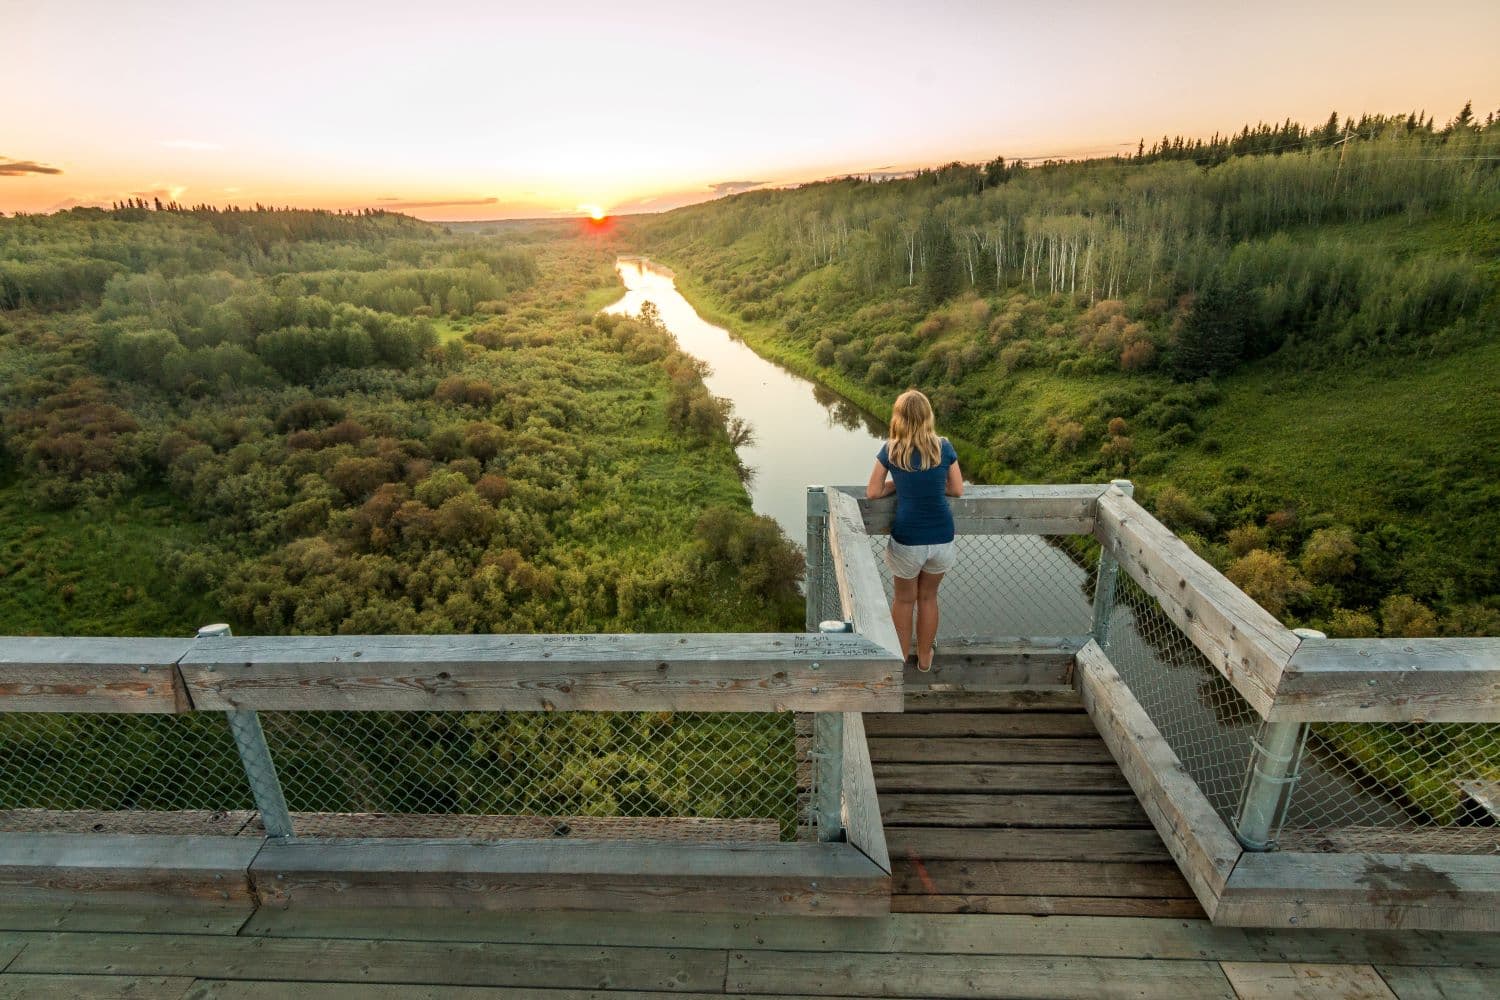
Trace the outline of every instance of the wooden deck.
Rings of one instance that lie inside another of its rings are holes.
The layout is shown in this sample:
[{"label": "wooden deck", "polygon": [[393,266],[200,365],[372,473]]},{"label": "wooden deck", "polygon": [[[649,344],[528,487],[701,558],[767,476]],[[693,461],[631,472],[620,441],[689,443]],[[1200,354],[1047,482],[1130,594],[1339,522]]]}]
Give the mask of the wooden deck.
[{"label": "wooden deck", "polygon": [[1073,687],[1061,684],[969,690],[923,687],[923,675],[909,674],[905,715],[867,715],[866,728],[893,867],[893,912],[1124,916],[1202,918],[1204,914],[1093,725]]},{"label": "wooden deck", "polygon": [[0,907],[0,998],[116,997],[211,1000],[520,1000],[655,1000],[666,997],[1072,997],[1261,1000],[1268,998],[1490,998],[1500,995],[1500,941],[1492,935],[1220,929],[1195,919],[997,915],[897,914],[876,918],[763,917],[578,913],[502,914],[461,911],[262,908],[257,912]]}]

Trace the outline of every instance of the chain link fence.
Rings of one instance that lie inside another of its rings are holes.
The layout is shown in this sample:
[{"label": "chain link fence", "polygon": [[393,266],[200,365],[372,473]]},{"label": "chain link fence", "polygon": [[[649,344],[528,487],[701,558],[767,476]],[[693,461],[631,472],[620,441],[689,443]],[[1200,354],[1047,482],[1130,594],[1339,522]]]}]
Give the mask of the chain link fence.
[{"label": "chain link fence", "polygon": [[[1309,725],[1296,782],[1287,786],[1276,811],[1281,820],[1274,846],[1285,851],[1373,852],[1500,853],[1500,726],[1489,724],[1417,724],[1383,725],[1316,723]],[[1120,675],[1226,825],[1234,830],[1262,725],[1260,716],[1166,615],[1158,603],[1121,572],[1104,650]]]},{"label": "chain link fence", "polygon": [[[1091,631],[1092,602],[1097,576],[1099,546],[1091,536],[961,535],[956,537],[956,560],[941,584],[938,641],[961,642],[997,637],[1085,635]],[[817,597],[820,619],[835,620],[843,618],[831,550],[824,540],[825,564]],[[893,595],[893,578],[885,557],[890,539],[886,534],[868,536],[889,602]]]},{"label": "chain link fence", "polygon": [[[784,840],[796,839],[810,779],[797,719],[791,713],[657,713],[312,712],[260,714],[261,722],[299,836],[454,836],[487,839],[527,836],[616,837],[705,841]],[[0,831],[258,834],[251,793],[223,713],[154,716],[4,713],[0,715]]]}]

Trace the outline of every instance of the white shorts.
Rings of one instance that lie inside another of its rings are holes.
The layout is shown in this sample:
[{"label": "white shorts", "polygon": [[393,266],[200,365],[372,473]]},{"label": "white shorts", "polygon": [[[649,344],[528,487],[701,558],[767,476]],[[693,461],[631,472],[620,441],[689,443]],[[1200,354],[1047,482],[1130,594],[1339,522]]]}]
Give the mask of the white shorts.
[{"label": "white shorts", "polygon": [[895,577],[903,579],[915,578],[922,572],[937,574],[945,573],[954,564],[956,556],[955,545],[952,541],[940,544],[908,546],[891,540],[885,552],[886,563]]}]

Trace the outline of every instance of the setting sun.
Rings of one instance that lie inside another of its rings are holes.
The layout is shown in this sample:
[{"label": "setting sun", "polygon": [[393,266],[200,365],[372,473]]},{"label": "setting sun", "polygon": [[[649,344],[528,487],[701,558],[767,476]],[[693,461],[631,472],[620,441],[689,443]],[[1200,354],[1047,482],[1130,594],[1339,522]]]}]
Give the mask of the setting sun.
[{"label": "setting sun", "polygon": [[600,205],[585,203],[577,206],[578,211],[584,213],[590,218],[595,221],[601,221],[605,218],[606,212]]}]

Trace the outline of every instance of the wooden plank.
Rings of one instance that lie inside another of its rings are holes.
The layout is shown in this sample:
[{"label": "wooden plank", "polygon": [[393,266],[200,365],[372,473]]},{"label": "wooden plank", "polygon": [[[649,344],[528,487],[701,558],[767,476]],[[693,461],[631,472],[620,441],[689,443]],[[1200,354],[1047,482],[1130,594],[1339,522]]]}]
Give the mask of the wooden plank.
[{"label": "wooden plank", "polygon": [[886,827],[903,826],[989,827],[994,826],[1048,828],[1053,827],[1145,827],[1151,823],[1133,795],[1032,795],[910,794],[892,793],[881,796],[882,816]]},{"label": "wooden plank", "polygon": [[842,730],[842,784],[843,818],[846,840],[863,853],[886,873],[891,872],[891,862],[883,830],[876,783],[873,774],[862,716],[857,713],[844,713]]},{"label": "wooden plank", "polygon": [[0,974],[0,1000],[109,1000],[179,1000],[187,994],[194,982],[192,977],[146,976],[70,975]]},{"label": "wooden plank", "polygon": [[234,836],[242,832],[254,814],[251,810],[81,810],[11,809],[0,811],[0,831],[19,833],[64,833]]},{"label": "wooden plank", "polygon": [[[1093,528],[1095,502],[1108,485],[1032,485],[1010,486],[966,485],[963,497],[949,499],[956,531],[962,534],[1009,534],[1042,535],[1089,534]],[[838,492],[856,499],[864,529],[868,534],[889,534],[895,516],[895,497],[866,500],[864,486],[835,487]]]},{"label": "wooden plank", "polygon": [[1335,965],[1327,964],[1222,962],[1221,966],[1240,1000],[1398,1000],[1373,967],[1366,965]]},{"label": "wooden plank", "polygon": [[199,710],[487,710],[900,711],[900,662],[860,635],[708,633],[698,634],[501,635],[278,637],[223,638],[194,644],[179,666],[194,703]]},{"label": "wooden plank", "polygon": [[852,622],[856,633],[872,641],[896,658],[895,667],[902,667],[904,661],[882,581],[857,504],[849,495],[835,491],[826,492],[829,508],[828,531],[833,567],[838,583],[845,619]]},{"label": "wooden plank", "polygon": [[109,902],[105,896],[94,896],[75,903],[0,903],[0,929],[24,931],[78,931],[171,933],[232,935],[240,931],[254,911],[243,908],[227,909],[211,902],[199,904],[178,900],[150,905]]},{"label": "wooden plank", "polygon": [[1082,713],[923,713],[919,714],[874,714],[865,720],[867,734],[876,737],[896,737],[953,738],[988,737],[1057,738],[1076,739],[1085,737],[1098,738],[1098,733],[1089,717]]},{"label": "wooden plank", "polygon": [[[360,983],[315,983],[299,984],[295,992],[297,1000],[613,1000],[723,1000],[723,992],[644,991],[601,991],[593,989],[542,989],[531,987],[402,986]],[[189,1000],[287,1000],[287,988],[283,984],[246,981],[201,980]],[[775,997],[741,994],[738,1000],[855,1000],[855,998],[780,994]]]},{"label": "wooden plank", "polygon": [[[1079,916],[975,915],[900,914],[832,920],[817,917],[728,914],[657,914],[646,920],[629,913],[587,912],[503,913],[456,909],[262,907],[245,928],[245,935],[389,940],[478,941],[554,944],[761,950],[1061,955],[1112,957],[1202,958],[1250,961],[1379,962],[1391,965],[1500,967],[1500,940],[1495,935],[1250,929],[1211,926],[1193,902],[1191,910],[1172,914],[1196,919]],[[1081,905],[1098,904],[1118,909],[1132,901],[1109,897],[1077,897]],[[1014,897],[973,897],[1016,905]],[[1182,911],[1189,900],[1165,900]],[[1062,905],[1065,897],[1045,897]],[[904,895],[896,901],[921,901]]]},{"label": "wooden plank", "polygon": [[973,712],[1018,712],[1083,711],[1075,689],[1068,685],[1057,684],[992,686],[988,685],[969,686],[936,684],[927,687],[912,679],[912,671],[908,670],[904,698],[905,713],[962,711]]},{"label": "wooden plank", "polygon": [[1432,722],[1500,722],[1500,637],[1481,638],[1305,639],[1296,649],[1283,672],[1269,720],[1373,722],[1421,721]]},{"label": "wooden plank", "polygon": [[1409,829],[1382,827],[1348,827],[1313,829],[1284,827],[1276,837],[1278,849],[1291,852],[1303,851],[1319,853],[1397,853],[1476,854],[1500,854],[1500,828],[1480,826]]},{"label": "wooden plank", "polygon": [[996,956],[892,955],[827,952],[758,952],[730,951],[726,991],[778,993],[790,991],[844,993],[874,996],[906,996],[972,998],[1003,997],[1132,998],[1166,996],[1235,1000],[1218,963],[1208,961]]},{"label": "wooden plank", "polygon": [[[690,817],[619,817],[450,814],[312,813],[296,812],[291,815],[299,838],[452,838],[483,841],[523,839],[610,839],[640,841],[717,843],[734,842],[776,843],[780,838],[780,821],[766,818],[725,819]],[[248,825],[245,835],[264,836],[264,830],[257,818]]]},{"label": "wooden plank", "polygon": [[876,763],[1071,764],[1115,764],[1107,746],[1098,738],[1057,739],[1009,738],[934,739],[903,737],[883,737],[869,739],[872,760]]},{"label": "wooden plank", "polygon": [[1096,643],[1089,643],[1077,658],[1079,688],[1088,711],[1153,825],[1210,917],[1215,915],[1219,897],[1243,850]]},{"label": "wooden plank", "polygon": [[555,909],[627,910],[637,912],[734,910],[739,912],[867,915],[889,911],[889,875],[848,844],[797,843],[654,846],[614,841],[500,841],[484,844],[445,840],[269,840],[250,870],[266,906],[452,906],[488,910]]},{"label": "wooden plank", "polygon": [[145,905],[180,900],[212,904],[233,912],[247,912],[254,906],[247,871],[261,845],[258,839],[216,836],[164,836],[42,833],[0,835],[0,894],[8,904],[84,902],[94,900]]},{"label": "wooden plank", "polygon": [[[1177,918],[1204,920],[1204,914],[1196,899],[1191,897],[1150,899],[1101,896],[1054,896],[893,894],[892,914],[957,915],[1001,915],[1038,917],[1055,920],[1060,916],[1105,918],[1110,917],[1134,920]],[[1142,954],[1155,955],[1155,950],[1145,949]]]},{"label": "wooden plank", "polygon": [[1442,967],[1410,967],[1379,965],[1376,970],[1400,1000],[1432,1000],[1439,997],[1445,1000],[1493,1000],[1500,995],[1500,968],[1477,969]]},{"label": "wooden plank", "polygon": [[1130,787],[1115,764],[1095,765],[1080,764],[1060,765],[933,764],[882,764],[874,767],[876,785],[884,792],[945,792],[1054,793],[1087,792],[1112,793],[1129,791]]},{"label": "wooden plank", "polygon": [[[57,974],[164,975],[285,982],[327,981],[635,990],[714,991],[722,988],[726,956],[723,951],[705,950],[443,942],[404,942],[396,947],[385,941],[319,940],[173,935],[53,934],[34,937],[6,972]],[[282,994],[298,995],[300,988]]]},{"label": "wooden plank", "polygon": [[188,705],[180,702],[175,680],[174,664],[190,648],[194,640],[154,638],[0,637],[0,712],[101,712],[131,714],[167,714],[188,710]]},{"label": "wooden plank", "polygon": [[1283,669],[1301,640],[1230,582],[1138,504],[1113,487],[1098,500],[1095,535],[1136,583],[1159,602],[1167,615],[1263,717],[1270,710]]},{"label": "wooden plank", "polygon": [[905,675],[908,685],[953,685],[989,688],[1004,686],[1023,687],[1060,686],[1070,683],[1074,654],[1089,640],[1089,636],[1047,636],[1043,637],[977,637],[969,639],[945,639],[937,642],[931,671],[921,672],[909,666]]},{"label": "wooden plank", "polygon": [[893,859],[910,861],[935,859],[1028,861],[1035,860],[1073,861],[1083,859],[1094,861],[1170,861],[1170,856],[1153,829],[1083,829],[1061,828],[1024,829],[949,829],[925,827],[894,827],[886,831]]},{"label": "wooden plank", "polygon": [[1143,898],[1191,898],[1192,892],[1172,862],[1143,862],[947,860],[930,859],[916,863],[898,857],[893,875],[892,894],[1066,896],[1101,896]]},{"label": "wooden plank", "polygon": [[1500,781],[1462,780],[1457,783],[1463,794],[1491,817],[1500,820]]},{"label": "wooden plank", "polygon": [[1214,920],[1233,926],[1275,926],[1484,931],[1500,931],[1500,855],[1476,856],[1423,854],[1366,854],[1352,855],[1281,852],[1262,854],[1245,852],[1226,885]]}]

